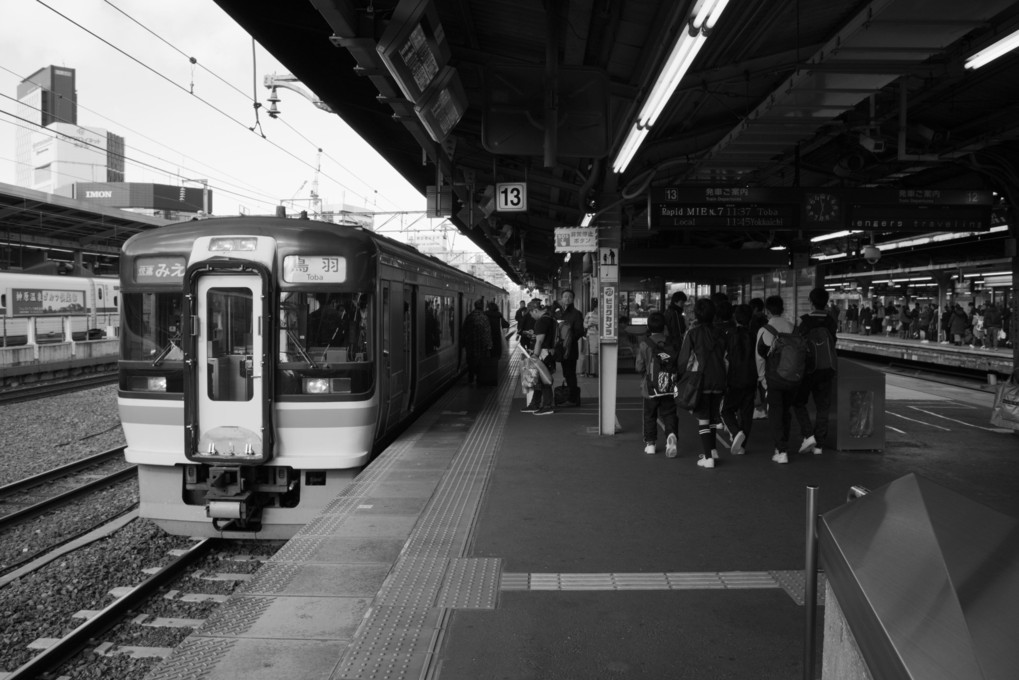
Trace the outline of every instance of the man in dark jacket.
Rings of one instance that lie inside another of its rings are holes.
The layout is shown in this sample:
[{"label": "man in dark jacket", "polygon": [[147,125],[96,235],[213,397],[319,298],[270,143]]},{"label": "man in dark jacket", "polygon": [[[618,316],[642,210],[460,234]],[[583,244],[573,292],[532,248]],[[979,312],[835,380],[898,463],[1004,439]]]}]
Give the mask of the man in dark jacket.
[{"label": "man in dark jacket", "polygon": [[984,318],[984,325],[987,341],[987,346],[991,349],[997,349],[998,345],[998,336],[1002,326],[1002,315],[1001,311],[997,305],[993,303],[989,303],[985,309]]},{"label": "man in dark jacket", "polygon": [[672,295],[669,307],[665,310],[666,334],[670,337],[670,341],[677,346],[681,345],[687,327],[684,309],[687,302],[687,295],[681,291],[677,291]]},{"label": "man in dark jacket", "polygon": [[575,296],[572,290],[565,290],[561,296],[562,309],[561,316],[561,323],[570,325],[570,340],[561,362],[563,374],[569,393],[566,405],[571,406],[580,406],[580,391],[577,381],[576,367],[579,354],[579,340],[585,335],[584,316],[574,305]]},{"label": "man in dark jacket", "polygon": [[[827,441],[833,382],[835,377],[835,367],[818,368],[808,359],[807,371],[799,387],[793,402],[793,411],[804,439],[798,453],[808,453],[821,454]],[[837,333],[837,323],[825,310],[829,296],[828,291],[821,287],[810,290],[809,297],[813,310],[808,314],[802,316],[797,331],[807,338],[809,344],[816,344],[810,332],[814,329],[822,329],[830,334],[831,347],[834,347]],[[815,407],[815,420],[812,425],[806,405],[812,396]]]}]

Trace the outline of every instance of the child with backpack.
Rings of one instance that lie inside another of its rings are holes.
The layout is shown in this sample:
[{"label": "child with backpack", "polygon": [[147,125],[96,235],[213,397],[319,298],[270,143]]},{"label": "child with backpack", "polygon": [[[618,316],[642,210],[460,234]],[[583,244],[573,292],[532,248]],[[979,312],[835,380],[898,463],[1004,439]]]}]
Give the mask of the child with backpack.
[{"label": "child with backpack", "polygon": [[805,369],[806,344],[802,337],[795,335],[792,322],[783,316],[784,302],[780,296],[769,296],[765,302],[767,322],[758,333],[756,344],[757,354],[758,379],[765,386],[768,409],[768,420],[774,443],[773,461],[779,464],[788,464],[788,444],[792,416],[791,409]]},{"label": "child with backpack", "polygon": [[726,386],[720,411],[721,420],[731,439],[730,451],[732,455],[741,455],[745,452],[744,443],[749,436],[752,427],[756,393],[758,381],[754,347],[754,339],[749,327],[752,313],[750,305],[740,304],[733,311],[733,320],[736,325],[725,335],[727,373]]},{"label": "child with backpack", "polygon": [[[695,322],[686,334],[677,361],[677,367],[681,373],[687,372],[687,367],[695,362],[700,376],[699,396],[695,405],[689,411],[697,419],[699,436],[703,451],[697,462],[698,467],[713,469],[718,455],[716,448],[716,430],[721,427],[720,406],[726,385],[725,350],[723,331],[714,325],[715,305],[709,298],[699,298],[694,305]],[[695,357],[695,361],[691,361],[691,356]]]},{"label": "child with backpack", "polygon": [[[793,410],[804,439],[799,449],[799,453],[821,454],[827,441],[829,417],[831,406],[833,384],[837,369],[836,340],[836,326],[824,311],[830,295],[823,287],[811,289],[809,297],[813,310],[808,314],[802,316],[797,330],[808,342],[807,371],[800,385],[793,403]],[[806,403],[811,397],[814,401],[815,419],[812,425]]]},{"label": "child with backpack", "polygon": [[643,398],[643,437],[645,454],[655,455],[659,420],[661,419],[667,436],[665,453],[668,458],[675,458],[678,452],[677,445],[678,422],[676,407],[672,393],[676,370],[676,359],[678,351],[665,334],[665,316],[660,312],[652,312],[648,317],[647,334],[640,342],[635,360],[636,371],[641,375],[641,394]]}]

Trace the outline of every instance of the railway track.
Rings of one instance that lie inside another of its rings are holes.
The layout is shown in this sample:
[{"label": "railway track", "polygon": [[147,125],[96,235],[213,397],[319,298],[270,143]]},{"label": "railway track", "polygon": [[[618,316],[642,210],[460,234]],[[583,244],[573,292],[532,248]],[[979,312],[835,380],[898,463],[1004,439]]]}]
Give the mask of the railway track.
[{"label": "railway track", "polygon": [[28,401],[117,383],[118,375],[116,371],[101,373],[95,373],[70,379],[51,380],[0,390],[0,404]]},{"label": "railway track", "polygon": [[86,647],[94,644],[97,639],[125,620],[142,604],[166,586],[182,577],[192,565],[220,544],[220,539],[209,538],[203,540],[177,556],[171,563],[161,568],[141,583],[135,586],[66,635],[61,638],[7,676],[7,680],[24,680],[41,677],[54,677],[58,671]]}]

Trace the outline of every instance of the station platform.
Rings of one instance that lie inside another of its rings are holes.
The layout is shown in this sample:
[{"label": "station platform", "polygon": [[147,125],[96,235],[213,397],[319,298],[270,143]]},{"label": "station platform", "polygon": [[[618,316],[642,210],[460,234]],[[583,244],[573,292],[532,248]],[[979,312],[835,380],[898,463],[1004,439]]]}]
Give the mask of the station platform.
[{"label": "station platform", "polygon": [[[428,678],[435,680],[737,678],[788,680],[803,677],[805,620],[803,601],[807,486],[819,486],[821,513],[843,504],[852,484],[874,489],[913,471],[1012,516],[1019,516],[1019,464],[1015,436],[987,425],[991,395],[896,376],[887,389],[888,440],[884,451],[790,455],[789,465],[773,464],[767,421],[755,421],[746,456],[733,457],[721,446],[719,466],[709,470],[695,465],[700,446],[694,419],[681,413],[678,458],[643,453],[638,378],[630,373],[617,376],[618,434],[599,435],[596,380],[581,378],[582,404],[544,417],[523,413],[515,359],[502,362],[498,387],[455,386],[373,462],[317,519],[308,524],[148,677],[153,680],[202,677],[210,680]],[[822,612],[817,613],[818,657],[811,677],[820,677]]]},{"label": "station platform", "polygon": [[916,363],[924,363],[1008,376],[1014,371],[1013,351],[1011,347],[995,348],[960,346],[933,341],[925,342],[914,339],[906,339],[893,336],[842,333],[838,335],[837,349],[872,356],[879,359],[888,359]]}]

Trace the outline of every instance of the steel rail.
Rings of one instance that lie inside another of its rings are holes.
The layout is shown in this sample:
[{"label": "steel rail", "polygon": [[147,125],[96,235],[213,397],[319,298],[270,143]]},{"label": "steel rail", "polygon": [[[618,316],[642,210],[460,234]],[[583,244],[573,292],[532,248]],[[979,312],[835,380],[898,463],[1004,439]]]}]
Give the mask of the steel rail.
[{"label": "steel rail", "polygon": [[5,485],[0,486],[0,497],[22,491],[37,486],[102,463],[123,454],[127,446],[121,446],[64,465]]},{"label": "steel rail", "polygon": [[7,515],[0,517],[0,531],[4,530],[14,524],[37,516],[62,505],[69,503],[97,489],[106,487],[130,478],[137,475],[137,467],[133,465],[101,478],[77,487]]},{"label": "steel rail", "polygon": [[206,554],[220,542],[219,538],[207,538],[196,544],[172,563],[164,567],[105,608],[47,649],[8,675],[6,680],[26,680],[50,675],[98,636],[103,634],[125,618],[128,613],[163,586],[178,576],[195,561]]}]

